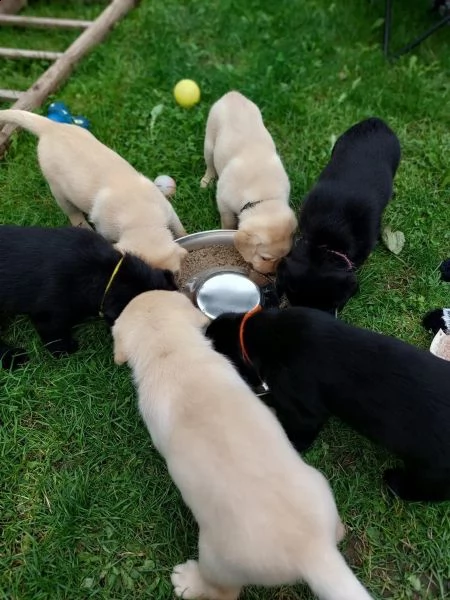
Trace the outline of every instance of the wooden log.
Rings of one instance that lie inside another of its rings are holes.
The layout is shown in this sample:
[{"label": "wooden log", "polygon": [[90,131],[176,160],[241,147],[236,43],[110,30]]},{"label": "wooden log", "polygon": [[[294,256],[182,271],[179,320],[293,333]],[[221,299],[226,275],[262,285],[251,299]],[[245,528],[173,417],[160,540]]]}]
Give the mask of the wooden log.
[{"label": "wooden log", "polygon": [[36,28],[52,28],[75,29],[85,29],[91,25],[92,21],[85,20],[67,19],[40,17],[34,17],[11,15],[4,15],[0,14],[0,25]]},{"label": "wooden log", "polygon": [[24,92],[14,90],[2,89],[0,89],[0,100],[3,101],[13,101],[18,100],[23,93]]},{"label": "wooden log", "polygon": [[[68,77],[80,59],[104,39],[117,21],[124,17],[128,12],[138,4],[140,0],[113,0],[82,34],[74,41],[58,60],[57,59],[28,90],[24,92],[11,108],[26,110],[32,110],[40,106],[50,94],[54,92]],[[8,140],[16,126],[7,124],[0,132],[0,158],[4,153]]]},{"label": "wooden log", "polygon": [[0,0],[0,14],[15,14],[20,10],[27,5],[27,0]]},{"label": "wooden log", "polygon": [[49,60],[53,61],[63,56],[62,52],[45,51],[21,49],[0,47],[0,57],[12,59],[36,59]]}]

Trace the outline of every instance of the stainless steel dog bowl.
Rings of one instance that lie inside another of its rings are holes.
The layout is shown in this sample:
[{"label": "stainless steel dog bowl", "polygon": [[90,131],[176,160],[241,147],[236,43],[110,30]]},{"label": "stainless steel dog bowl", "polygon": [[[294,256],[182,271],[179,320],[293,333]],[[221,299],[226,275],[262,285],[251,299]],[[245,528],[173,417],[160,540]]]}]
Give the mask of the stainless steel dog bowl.
[{"label": "stainless steel dog bowl", "polygon": [[[231,265],[219,267],[210,266],[206,269],[199,269],[184,285],[182,289],[205,315],[212,319],[226,312],[247,312],[259,304],[267,306],[267,297],[268,287],[274,287],[273,282],[267,277],[261,276],[255,280],[249,276],[251,269],[250,264],[247,270],[241,266]],[[219,245],[234,247],[233,239],[235,230],[213,230],[211,231],[199,232],[179,238],[177,242],[188,251],[198,250]]]}]

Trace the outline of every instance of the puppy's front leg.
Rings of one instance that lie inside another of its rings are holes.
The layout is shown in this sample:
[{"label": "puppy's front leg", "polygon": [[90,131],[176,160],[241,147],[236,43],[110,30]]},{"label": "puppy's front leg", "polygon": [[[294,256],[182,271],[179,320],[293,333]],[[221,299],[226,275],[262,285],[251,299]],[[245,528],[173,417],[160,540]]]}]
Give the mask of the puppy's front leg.
[{"label": "puppy's front leg", "polygon": [[177,238],[184,237],[187,233],[180,220],[173,207],[170,205],[171,211],[169,222],[169,226],[171,230],[176,237]]},{"label": "puppy's front leg", "polygon": [[217,174],[214,165],[214,146],[210,138],[211,138],[212,133],[207,130],[205,139],[204,148],[204,155],[206,166],[206,170],[204,175],[201,180],[200,187],[205,188],[216,178]]},{"label": "puppy's front leg", "polygon": [[71,325],[67,320],[60,316],[39,314],[37,315],[32,315],[31,319],[42,341],[47,348],[54,356],[58,357],[64,354],[70,354],[78,351],[78,342],[72,337],[71,330]]},{"label": "puppy's front leg", "polygon": [[79,227],[92,230],[92,228],[87,221],[82,211],[71,202],[66,199],[62,191],[59,187],[54,181],[50,186],[51,191],[57,202],[60,207],[69,219],[72,226]]},{"label": "puppy's front leg", "polygon": [[221,209],[220,211],[221,223],[221,228],[224,229],[231,229],[233,230],[237,228],[237,220],[235,214],[231,211],[225,209]]}]

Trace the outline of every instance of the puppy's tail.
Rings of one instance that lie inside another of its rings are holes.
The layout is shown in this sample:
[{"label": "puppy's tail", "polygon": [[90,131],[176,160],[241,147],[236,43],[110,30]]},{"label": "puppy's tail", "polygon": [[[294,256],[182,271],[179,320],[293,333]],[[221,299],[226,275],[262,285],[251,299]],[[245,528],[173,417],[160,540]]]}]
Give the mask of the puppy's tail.
[{"label": "puppy's tail", "polygon": [[302,577],[321,600],[373,600],[373,599],[352,571],[339,551],[336,547],[329,547],[324,549],[315,556],[310,555]]},{"label": "puppy's tail", "polygon": [[0,123],[8,123],[20,126],[30,132],[39,137],[50,128],[59,125],[48,118],[24,110],[8,109],[6,110],[0,110]]}]

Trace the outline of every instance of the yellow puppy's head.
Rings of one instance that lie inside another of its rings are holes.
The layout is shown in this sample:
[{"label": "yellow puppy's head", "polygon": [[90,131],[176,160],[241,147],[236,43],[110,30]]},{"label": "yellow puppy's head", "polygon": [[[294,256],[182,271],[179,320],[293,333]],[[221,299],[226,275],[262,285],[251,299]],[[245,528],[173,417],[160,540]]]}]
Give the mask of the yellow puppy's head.
[{"label": "yellow puppy's head", "polygon": [[293,241],[293,235],[297,226],[297,221],[293,212],[290,209],[282,215],[275,215],[271,221],[270,215],[255,216],[244,221],[234,236],[234,243],[236,248],[247,262],[251,264],[255,270],[265,274],[274,273],[281,259],[288,254],[291,249]]}]

